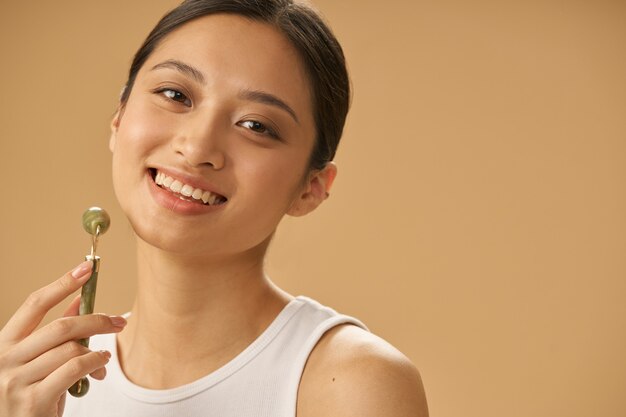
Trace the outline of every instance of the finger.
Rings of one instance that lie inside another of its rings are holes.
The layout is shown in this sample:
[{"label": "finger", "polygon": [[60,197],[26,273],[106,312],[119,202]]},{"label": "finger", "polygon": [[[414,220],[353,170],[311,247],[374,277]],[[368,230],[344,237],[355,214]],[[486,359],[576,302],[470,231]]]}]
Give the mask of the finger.
[{"label": "finger", "polygon": [[32,293],[10,319],[0,333],[0,338],[9,341],[18,341],[29,335],[40,323],[46,314],[50,309],[58,304],[69,295],[81,287],[89,278],[92,266],[92,261],[85,261],[73,270],[66,273],[62,277],[48,285]]},{"label": "finger", "polygon": [[92,351],[88,348],[83,346],[77,341],[71,340],[60,345],[46,352],[20,367],[17,379],[22,385],[29,385],[42,380],[71,359],[84,355]]},{"label": "finger", "polygon": [[90,374],[91,377],[97,380],[103,380],[106,376],[106,374],[107,372],[105,367],[102,367],[91,373]]},{"label": "finger", "polygon": [[39,329],[14,346],[11,352],[12,360],[18,363],[26,363],[48,351],[68,341],[73,340],[87,338],[97,334],[116,333],[122,331],[127,322],[123,317],[117,316],[109,316],[102,314],[88,314],[90,315],[60,318]]},{"label": "finger", "polygon": [[66,399],[66,393],[64,392],[59,400],[57,411],[57,416],[63,416],[65,407]]},{"label": "finger", "polygon": [[80,305],[81,295],[79,294],[72,300],[67,308],[63,314],[63,317],[67,317],[80,315],[79,314],[79,309]]},{"label": "finger", "polygon": [[41,398],[43,402],[50,402],[55,401],[77,381],[86,375],[91,373],[104,366],[108,361],[111,353],[102,351],[92,352],[72,359],[56,370],[38,384],[36,388],[36,397]]}]

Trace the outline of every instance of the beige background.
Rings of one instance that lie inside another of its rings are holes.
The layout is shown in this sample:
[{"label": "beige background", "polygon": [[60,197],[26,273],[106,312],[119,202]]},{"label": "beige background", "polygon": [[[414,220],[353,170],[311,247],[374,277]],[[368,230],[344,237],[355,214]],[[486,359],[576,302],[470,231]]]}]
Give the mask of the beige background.
[{"label": "beige background", "polygon": [[[280,230],[267,265],[276,282],[294,294],[305,294],[362,319],[370,328],[405,352],[421,369],[432,416],[451,417],[520,416],[625,416],[626,408],[626,2],[602,0],[572,1],[409,1],[316,0],[345,47],[354,86],[354,102],[337,160],[341,170],[330,200],[319,211],[304,219],[287,219]],[[114,224],[100,245],[103,262],[96,309],[101,312],[120,313],[130,308],[134,290],[134,248],[132,233],[113,197],[107,148],[108,124],[133,53],[154,23],[176,1],[156,0],[91,2],[82,0],[19,2],[0,1],[0,98],[2,203],[0,207],[0,321],[4,323],[27,295],[81,261],[90,244],[80,225],[81,212],[90,205],[102,205],[111,212]],[[62,311],[56,308],[46,320],[54,319]]]}]

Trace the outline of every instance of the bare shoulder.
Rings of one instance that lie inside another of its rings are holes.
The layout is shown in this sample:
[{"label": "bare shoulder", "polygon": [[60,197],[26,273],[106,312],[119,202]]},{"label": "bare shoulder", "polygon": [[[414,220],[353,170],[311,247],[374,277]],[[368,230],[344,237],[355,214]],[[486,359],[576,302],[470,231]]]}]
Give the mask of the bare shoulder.
[{"label": "bare shoulder", "polygon": [[299,387],[297,413],[298,417],[357,417],[427,417],[428,413],[424,390],[418,370],[410,360],[398,350],[383,339],[354,325],[347,324],[338,326],[328,331],[314,348],[307,362]]}]

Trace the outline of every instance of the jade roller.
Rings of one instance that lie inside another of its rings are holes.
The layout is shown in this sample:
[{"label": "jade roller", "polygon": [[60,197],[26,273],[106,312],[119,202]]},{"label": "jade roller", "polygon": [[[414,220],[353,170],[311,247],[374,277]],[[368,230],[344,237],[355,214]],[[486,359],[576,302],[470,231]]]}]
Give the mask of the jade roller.
[{"label": "jade roller", "polygon": [[[79,315],[92,314],[94,309],[98,274],[100,263],[100,257],[95,255],[99,236],[105,233],[108,229],[110,225],[110,218],[106,211],[98,207],[92,207],[85,211],[82,217],[82,223],[84,230],[92,236],[92,242],[90,254],[85,257],[85,261],[92,261],[93,265],[91,275],[88,281],[82,287],[79,311]],[[73,397],[82,397],[89,391],[89,381],[87,377],[83,377],[67,390]],[[82,346],[89,347],[89,338],[85,338],[78,341]]]}]

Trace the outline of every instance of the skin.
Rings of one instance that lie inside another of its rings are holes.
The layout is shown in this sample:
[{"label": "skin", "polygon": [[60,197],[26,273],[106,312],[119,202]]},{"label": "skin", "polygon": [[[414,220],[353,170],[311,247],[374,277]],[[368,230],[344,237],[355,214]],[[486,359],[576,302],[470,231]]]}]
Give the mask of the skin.
[{"label": "skin", "polygon": [[[113,154],[113,181],[117,198],[137,235],[138,291],[127,325],[114,326],[114,319],[97,315],[77,317],[77,298],[68,308],[63,326],[52,324],[32,333],[46,311],[84,284],[69,274],[34,294],[0,333],[0,404],[13,407],[0,410],[0,416],[56,416],[62,413],[66,389],[87,372],[103,379],[106,356],[76,349],[74,339],[110,332],[120,332],[117,337],[120,363],[128,379],[145,388],[166,389],[189,383],[223,366],[255,340],[293,297],[275,286],[263,271],[264,254],[282,216],[307,215],[326,199],[337,171],[333,162],[320,171],[307,171],[307,164],[314,142],[315,131],[309,83],[297,53],[285,37],[270,26],[231,15],[212,15],[189,22],[167,36],[142,67],[127,102],[121,104],[111,124],[110,148]],[[428,416],[421,379],[413,364],[387,342],[353,325],[339,325],[325,334],[310,355],[298,391],[297,416],[361,416]],[[171,170],[208,183],[229,200],[224,206],[201,213],[185,214],[157,202],[150,191],[149,167]],[[260,90],[273,94],[291,107],[297,119],[276,106],[241,98],[242,90]],[[193,66],[204,77],[204,83],[174,68],[152,68],[171,59]],[[33,375],[33,366],[26,368],[25,359],[38,358],[35,381],[25,381],[24,375]],[[280,139],[273,138],[253,120],[280,132]],[[27,388],[29,395],[21,395],[12,386]]]},{"label": "skin", "polygon": [[91,262],[85,262],[52,283],[32,293],[0,331],[0,417],[57,417],[63,414],[67,389],[79,379],[88,374],[97,379],[103,379],[107,373],[104,367],[111,355],[104,352],[93,352],[77,343],[76,339],[93,336],[99,334],[120,332],[127,323],[123,318],[98,314],[77,317],[80,300],[80,296],[74,298],[64,313],[64,317],[36,330],[48,311],[80,288],[89,278],[91,270]]},{"label": "skin", "polygon": [[[286,214],[303,215],[311,211],[324,200],[336,173],[335,164],[329,164],[323,171],[309,173],[304,170],[314,142],[314,126],[308,82],[295,51],[286,39],[271,27],[233,16],[217,15],[195,20],[179,28],[164,39],[139,72],[129,98],[112,122],[113,181],[117,197],[138,236],[138,294],[126,332],[118,338],[123,368],[130,380],[148,388],[166,388],[190,382],[218,368],[233,358],[258,336],[293,297],[276,288],[264,274],[263,261],[268,245],[280,219]],[[228,200],[220,210],[199,215],[182,215],[158,204],[150,194],[147,169],[154,166],[169,169],[213,183]],[[283,109],[238,98],[243,89],[263,90],[280,98],[294,110],[298,123]],[[183,62],[203,73],[204,84],[174,69],[152,69],[168,59]],[[280,140],[252,130],[242,122],[257,120],[280,131]],[[158,89],[175,88],[190,100],[174,101]]]}]

